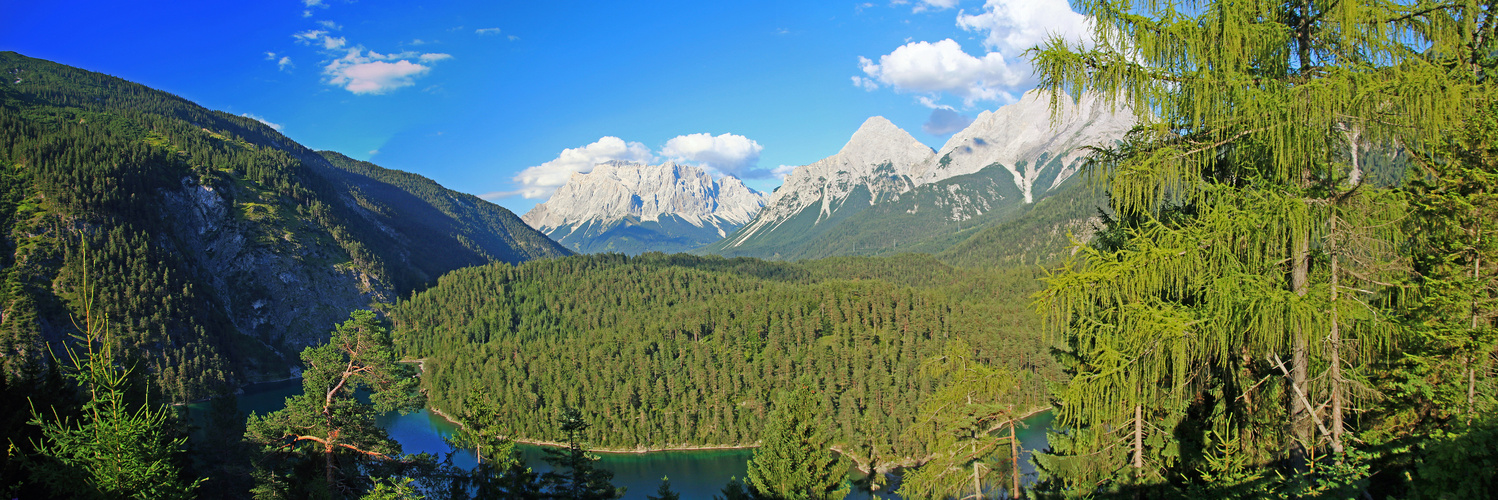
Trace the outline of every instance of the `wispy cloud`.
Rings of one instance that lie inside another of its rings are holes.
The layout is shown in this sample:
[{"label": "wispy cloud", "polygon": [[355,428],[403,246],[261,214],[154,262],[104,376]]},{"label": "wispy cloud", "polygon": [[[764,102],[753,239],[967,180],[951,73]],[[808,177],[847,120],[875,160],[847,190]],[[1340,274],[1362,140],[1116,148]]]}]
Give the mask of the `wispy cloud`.
[{"label": "wispy cloud", "polygon": [[475,33],[479,35],[496,35],[500,34],[502,30],[499,28],[481,28],[475,30]]},{"label": "wispy cloud", "polygon": [[255,120],[261,123],[270,127],[278,132],[283,130],[283,126],[279,124],[273,123],[257,115],[249,113],[244,113],[240,116]]},{"label": "wispy cloud", "polygon": [[416,79],[430,72],[432,64],[452,58],[448,53],[421,53],[414,51],[384,54],[368,49],[361,45],[350,45],[345,37],[332,37],[327,30],[309,30],[291,35],[299,43],[320,48],[329,58],[323,68],[327,84],[337,86],[356,94],[381,94],[404,87],[414,85]]}]

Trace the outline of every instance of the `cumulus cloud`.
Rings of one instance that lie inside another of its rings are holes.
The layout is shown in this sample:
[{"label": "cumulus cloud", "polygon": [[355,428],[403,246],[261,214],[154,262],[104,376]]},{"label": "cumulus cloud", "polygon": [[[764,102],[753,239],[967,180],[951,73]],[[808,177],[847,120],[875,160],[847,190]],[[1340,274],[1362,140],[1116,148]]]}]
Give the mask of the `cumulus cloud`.
[{"label": "cumulus cloud", "polygon": [[496,35],[500,34],[502,30],[499,28],[481,28],[475,30],[475,33],[481,35]]},{"label": "cumulus cloud", "polygon": [[1078,43],[1090,43],[1092,26],[1087,17],[1072,10],[1067,0],[988,0],[982,12],[970,15],[960,11],[957,21],[958,26],[967,31],[986,33],[983,44],[986,48],[1012,58],[1017,57],[1026,50],[1043,42],[1053,35]]},{"label": "cumulus cloud", "polygon": [[852,76],[851,79],[854,85],[870,92],[879,89],[878,83],[871,79],[858,76]]},{"label": "cumulus cloud", "polygon": [[282,71],[287,71],[294,66],[289,56],[282,56],[277,62],[278,69]]},{"label": "cumulus cloud", "polygon": [[939,136],[951,134],[964,129],[974,121],[973,117],[963,115],[947,106],[933,109],[928,119],[922,126],[922,130],[928,134]]},{"label": "cumulus cloud", "polygon": [[483,197],[492,198],[520,195],[527,199],[548,197],[558,188],[565,184],[572,174],[590,172],[597,164],[615,160],[646,163],[652,162],[654,157],[649,148],[638,142],[627,142],[617,137],[607,136],[583,147],[564,149],[557,158],[536,166],[526,168],[514,177],[513,181],[520,185],[520,190],[510,192],[488,193]]},{"label": "cumulus cloud", "polygon": [[421,62],[428,63],[440,61],[452,58],[451,54],[441,53],[426,53],[420,55],[418,58]]},{"label": "cumulus cloud", "polygon": [[259,116],[252,114],[248,113],[244,113],[240,116],[255,120],[265,125],[270,127],[278,132],[283,130],[283,126],[279,124],[273,123]]},{"label": "cumulus cloud", "polygon": [[898,91],[926,93],[946,93],[962,98],[967,105],[983,100],[1007,100],[1011,98],[1004,90],[1018,85],[1023,78],[1011,68],[1002,53],[991,52],[980,58],[967,54],[954,40],[946,39],[935,43],[922,41],[908,43],[879,58],[878,63],[866,58],[860,58],[860,67],[869,79],[893,87]]},{"label": "cumulus cloud", "polygon": [[330,30],[341,30],[342,26],[332,21],[326,20],[317,21],[318,24]]},{"label": "cumulus cloud", "polygon": [[696,164],[722,173],[744,178],[753,178],[768,177],[770,172],[758,169],[756,165],[763,147],[755,141],[743,136],[732,134],[723,134],[715,136],[704,132],[674,137],[666,142],[660,154],[679,162]]}]

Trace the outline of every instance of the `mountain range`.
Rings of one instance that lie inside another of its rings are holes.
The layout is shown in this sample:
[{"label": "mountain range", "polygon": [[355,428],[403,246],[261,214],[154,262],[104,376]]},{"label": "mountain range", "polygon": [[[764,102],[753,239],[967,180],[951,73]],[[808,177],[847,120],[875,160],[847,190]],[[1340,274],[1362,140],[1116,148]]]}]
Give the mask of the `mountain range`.
[{"label": "mountain range", "polygon": [[813,258],[838,255],[874,255],[916,251],[936,254],[986,227],[1017,217],[1037,201],[1055,193],[1080,169],[1087,146],[1108,145],[1120,139],[1136,122],[1127,109],[1112,109],[1093,94],[1076,101],[1062,95],[1053,116],[1048,95],[1032,91],[1015,103],[983,113],[935,152],[880,116],[867,119],[838,154],[795,169],[769,198],[754,220],[726,238],[703,249],[704,253],[783,259]]},{"label": "mountain range", "polygon": [[[836,154],[793,170],[773,193],[762,197],[731,176],[716,181],[702,169],[670,163],[654,166],[620,163],[599,164],[592,172],[576,174],[548,200],[525,215],[522,219],[572,250],[583,253],[612,252],[680,251],[789,260],[848,255],[878,255],[909,252],[940,253],[988,228],[1023,216],[1039,201],[1060,192],[1080,169],[1088,146],[1108,145],[1120,140],[1136,121],[1127,109],[1113,109],[1094,94],[1074,100],[1062,95],[1052,110],[1050,95],[1032,91],[1013,104],[979,114],[969,126],[953,135],[938,151],[930,148],[883,117],[868,118]],[[1071,210],[1085,218],[1093,213]]]},{"label": "mountain range", "polygon": [[584,253],[616,252],[634,255],[647,251],[678,252],[694,249],[721,239],[750,220],[764,204],[764,195],[747,187],[732,175],[715,180],[705,169],[668,162],[657,166],[615,161],[597,165],[589,173],[576,173],[547,201],[537,205],[521,219],[573,251]]}]

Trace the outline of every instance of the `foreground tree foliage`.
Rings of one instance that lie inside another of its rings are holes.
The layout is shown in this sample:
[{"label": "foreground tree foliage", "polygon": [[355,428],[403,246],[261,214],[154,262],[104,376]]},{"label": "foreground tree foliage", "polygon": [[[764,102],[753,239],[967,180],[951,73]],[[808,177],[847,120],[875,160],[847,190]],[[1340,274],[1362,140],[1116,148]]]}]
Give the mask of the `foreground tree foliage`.
[{"label": "foreground tree foliage", "polygon": [[43,438],[34,444],[35,453],[27,463],[32,472],[32,479],[46,485],[56,497],[99,498],[182,499],[193,498],[204,479],[185,479],[181,467],[186,438],[178,434],[174,414],[169,408],[146,401],[129,401],[133,369],[117,367],[116,339],[106,328],[106,322],[93,318],[92,293],[85,293],[84,300],[85,323],[77,340],[84,348],[81,354],[72,345],[65,346],[66,362],[76,370],[71,376],[87,396],[76,419],[60,415],[55,411],[48,415],[33,407],[30,424],[41,428]]},{"label": "foreground tree foliage", "polygon": [[[1374,388],[1399,356],[1395,347],[1419,342],[1412,330],[1399,325],[1415,280],[1406,230],[1412,193],[1369,185],[1367,155],[1374,144],[1402,144],[1416,161],[1433,167],[1434,183],[1482,181],[1483,176],[1442,179],[1442,170],[1489,167],[1450,152],[1445,134],[1492,107],[1486,73],[1493,51],[1494,5],[1476,2],[1144,2],[1100,0],[1080,5],[1095,20],[1094,44],[1083,47],[1056,39],[1034,52],[1042,84],[1058,99],[1094,91],[1135,112],[1142,124],[1123,144],[1096,152],[1090,174],[1110,193],[1110,216],[1101,234],[1058,269],[1035,303],[1068,346],[1059,356],[1073,378],[1057,392],[1059,431],[1051,436],[1052,453],[1037,458],[1052,490],[1079,495],[1116,491],[1153,496],[1355,496],[1365,493],[1374,464],[1393,459],[1374,445],[1400,435],[1378,412],[1360,412],[1386,402]],[[1469,207],[1457,201],[1459,217],[1435,216],[1451,227],[1427,242],[1460,234],[1456,262],[1428,263],[1429,277],[1452,276],[1453,264],[1475,264],[1487,222],[1476,222]],[[1476,377],[1482,335],[1492,319],[1472,306],[1460,343],[1435,332],[1426,337],[1467,355],[1445,371]],[[1413,251],[1427,257],[1442,250],[1428,246]]]},{"label": "foreground tree foliage", "polygon": [[[272,464],[267,474],[278,477],[291,476],[292,480],[283,485],[268,481],[261,483],[262,490],[305,487],[320,495],[347,498],[370,488],[369,479],[360,467],[372,461],[389,461],[401,458],[401,449],[375,421],[376,416],[389,412],[407,413],[422,408],[425,399],[416,390],[417,381],[415,367],[397,361],[388,331],[371,311],[356,311],[334,331],[329,343],[302,351],[304,394],[287,398],[285,408],[266,415],[250,415],[245,438],[262,445]],[[321,468],[322,482],[296,475]],[[367,390],[370,403],[363,402],[355,394]],[[321,467],[297,467],[317,461],[321,461]]]}]

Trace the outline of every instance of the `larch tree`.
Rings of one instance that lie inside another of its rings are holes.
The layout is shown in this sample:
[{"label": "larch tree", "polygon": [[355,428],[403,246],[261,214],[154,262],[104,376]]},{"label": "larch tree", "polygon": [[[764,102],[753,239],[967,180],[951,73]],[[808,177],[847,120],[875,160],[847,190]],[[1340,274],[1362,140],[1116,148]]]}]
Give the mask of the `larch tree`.
[{"label": "larch tree", "polygon": [[905,476],[899,493],[906,498],[929,499],[983,499],[1002,488],[1014,499],[1020,496],[1019,447],[1016,429],[1023,410],[1014,404],[1017,386],[1014,377],[1005,371],[974,358],[974,350],[963,340],[949,341],[943,354],[927,361],[922,367],[922,374],[943,384],[923,405],[920,420],[911,428],[915,437],[927,443],[932,455],[927,462]]},{"label": "larch tree", "polygon": [[[405,413],[421,409],[425,399],[417,390],[416,367],[397,361],[389,331],[371,311],[354,311],[348,320],[336,327],[328,343],[303,350],[302,394],[287,398],[284,408],[266,415],[250,415],[245,438],[263,446],[272,457],[291,454],[322,458],[323,486],[328,494],[348,496],[368,487],[361,476],[345,475],[345,466],[371,460],[393,460],[400,456],[401,448],[375,420],[378,415],[394,411]],[[361,390],[368,391],[370,403],[364,403],[355,394]]]},{"label": "larch tree", "polygon": [[1119,144],[1099,149],[1091,157],[1089,176],[1109,191],[1111,215],[1097,242],[1078,251],[1050,277],[1035,303],[1069,345],[1063,357],[1074,378],[1058,395],[1061,445],[1050,459],[1062,487],[1075,491],[1166,481],[1253,482],[1265,474],[1260,465],[1283,460],[1297,477],[1321,464],[1340,463],[1356,402],[1373,396],[1361,381],[1371,358],[1387,352],[1400,339],[1386,311],[1404,264],[1396,258],[1406,201],[1401,193],[1364,185],[1365,144],[1429,145],[1460,124],[1486,91],[1466,70],[1475,44],[1491,27],[1491,6],[1472,2],[1155,1],[1091,0],[1078,4],[1093,23],[1092,38],[1084,43],[1054,38],[1032,52],[1041,87],[1057,100],[1093,93],[1135,114],[1141,124]]}]

